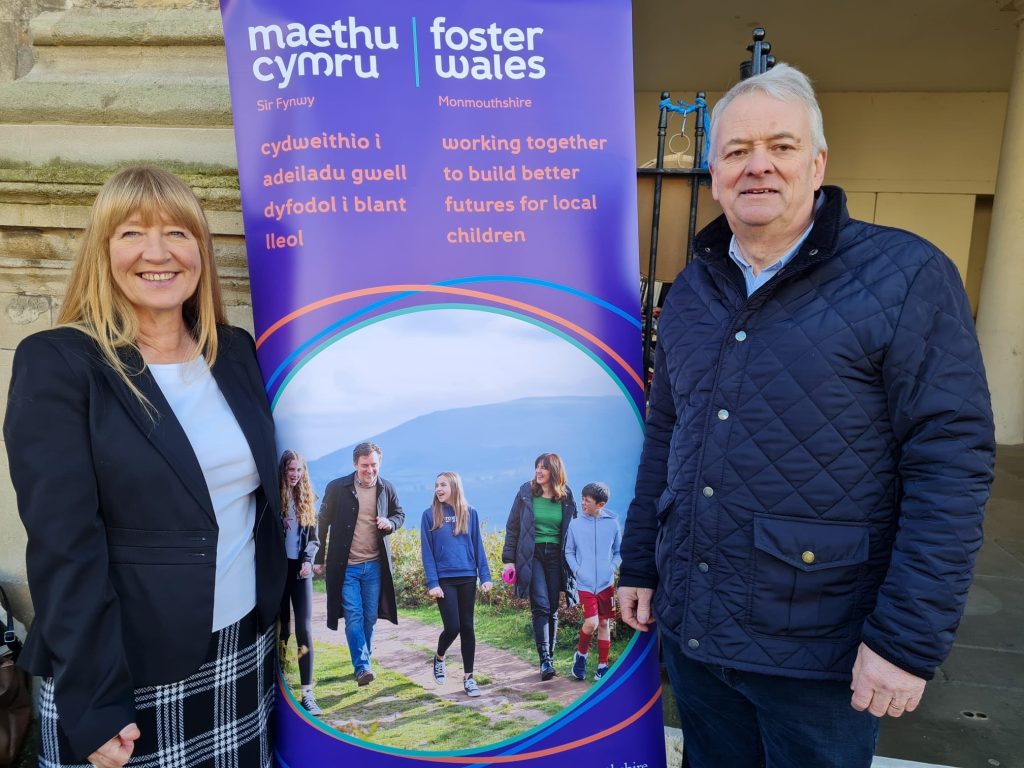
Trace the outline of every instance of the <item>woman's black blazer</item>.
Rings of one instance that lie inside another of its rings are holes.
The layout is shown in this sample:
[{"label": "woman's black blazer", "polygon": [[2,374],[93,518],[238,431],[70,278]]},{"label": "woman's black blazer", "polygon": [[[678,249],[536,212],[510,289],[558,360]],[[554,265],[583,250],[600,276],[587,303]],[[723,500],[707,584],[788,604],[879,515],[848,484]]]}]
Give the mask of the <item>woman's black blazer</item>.
[{"label": "woman's black blazer", "polygon": [[[133,379],[157,412],[153,417],[101,357],[89,336],[71,328],[57,328],[27,337],[15,352],[4,434],[20,514],[28,532],[27,569],[35,616],[19,663],[32,674],[54,677],[55,700],[63,729],[76,753],[88,754],[135,718],[132,688],[180,681],[196,671],[205,658],[211,636],[218,528],[202,469],[179,422],[147,369]],[[258,616],[261,630],[269,626],[278,612],[286,574],[273,423],[256,360],[254,341],[244,330],[219,327],[219,350],[212,373],[251,447],[260,476],[255,527]],[[136,370],[142,367],[138,357],[127,362]]]}]

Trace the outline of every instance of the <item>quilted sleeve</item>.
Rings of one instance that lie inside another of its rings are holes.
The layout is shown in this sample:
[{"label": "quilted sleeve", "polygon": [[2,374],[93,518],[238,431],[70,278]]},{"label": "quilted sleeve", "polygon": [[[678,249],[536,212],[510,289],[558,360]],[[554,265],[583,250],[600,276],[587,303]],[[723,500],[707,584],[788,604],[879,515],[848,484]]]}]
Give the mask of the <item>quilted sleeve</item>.
[{"label": "quilted sleeve", "polygon": [[667,485],[669,447],[676,420],[676,413],[670,378],[668,374],[664,345],[655,348],[655,367],[644,444],[638,468],[633,501],[628,508],[621,548],[620,586],[657,588],[658,578],[655,560],[655,545],[659,524],[656,508],[657,502]]},{"label": "quilted sleeve", "polygon": [[993,476],[995,442],[989,392],[969,305],[956,267],[939,251],[921,268],[911,284],[882,366],[892,427],[899,446],[899,472],[902,488],[893,554],[875,608],[865,624],[863,640],[872,650],[908,672],[929,680],[950,651],[972,578],[975,556],[982,543],[983,514]]}]

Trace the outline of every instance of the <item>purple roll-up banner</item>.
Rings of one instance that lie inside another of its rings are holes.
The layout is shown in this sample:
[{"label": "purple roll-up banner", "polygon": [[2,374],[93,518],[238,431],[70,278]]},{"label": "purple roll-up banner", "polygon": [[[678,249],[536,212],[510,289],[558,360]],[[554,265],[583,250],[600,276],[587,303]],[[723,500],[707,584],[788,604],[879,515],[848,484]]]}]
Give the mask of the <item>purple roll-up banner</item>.
[{"label": "purple roll-up banner", "polygon": [[[278,430],[278,448],[298,451],[321,501],[328,483],[353,473],[353,446],[369,439],[382,447],[380,475],[393,485],[406,516],[402,528],[385,536],[391,559],[380,556],[383,605],[395,593],[398,624],[380,618],[371,634],[373,683],[357,685],[340,592],[316,578],[312,610],[312,680],[323,713],[315,717],[302,706],[294,644],[277,684],[276,753],[281,766],[357,764],[366,768],[423,762],[450,765],[522,764],[608,768],[661,768],[665,763],[657,647],[651,634],[613,632],[610,671],[594,681],[600,642],[593,638],[583,681],[569,675],[583,608],[563,606],[552,681],[539,677],[529,603],[500,577],[507,518],[540,453],[561,456],[577,506],[584,484],[601,480],[612,492],[604,512],[621,519],[630,498],[643,432],[630,1],[626,0],[352,0],[342,3],[325,0],[221,0],[258,352]],[[441,471],[455,471],[479,520],[495,587],[476,593],[475,698],[463,690],[464,648],[457,639],[448,652],[447,683],[437,684],[431,666],[442,623],[422,575],[421,536]],[[320,552],[347,551],[352,534],[335,523]],[[604,543],[596,564],[610,573],[616,558]],[[326,627],[333,607],[340,629]]]}]

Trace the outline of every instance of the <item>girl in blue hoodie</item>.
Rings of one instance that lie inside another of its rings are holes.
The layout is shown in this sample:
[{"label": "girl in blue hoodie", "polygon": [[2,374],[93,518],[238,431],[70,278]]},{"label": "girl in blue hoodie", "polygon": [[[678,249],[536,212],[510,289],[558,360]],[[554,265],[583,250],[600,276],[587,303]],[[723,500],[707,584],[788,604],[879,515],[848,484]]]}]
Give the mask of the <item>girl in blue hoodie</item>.
[{"label": "girl in blue hoodie", "polygon": [[467,696],[480,696],[480,690],[473,677],[475,650],[474,615],[477,579],[479,577],[481,591],[489,592],[492,583],[481,534],[477,511],[466,503],[460,476],[454,472],[443,472],[436,477],[434,498],[431,507],[424,511],[421,523],[421,552],[429,595],[436,598],[443,625],[433,663],[434,678],[439,686],[446,682],[445,653],[458,635],[460,639],[464,670],[463,686]]}]

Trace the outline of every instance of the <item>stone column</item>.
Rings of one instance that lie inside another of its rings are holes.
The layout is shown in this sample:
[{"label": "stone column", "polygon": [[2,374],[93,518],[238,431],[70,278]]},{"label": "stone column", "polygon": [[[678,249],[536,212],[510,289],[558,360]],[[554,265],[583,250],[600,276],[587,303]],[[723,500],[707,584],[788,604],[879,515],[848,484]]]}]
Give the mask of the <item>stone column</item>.
[{"label": "stone column", "polygon": [[1012,0],[1017,14],[1017,39],[1002,142],[987,255],[981,289],[977,325],[992,396],[997,441],[1002,444],[1024,444],[1024,0]]}]

